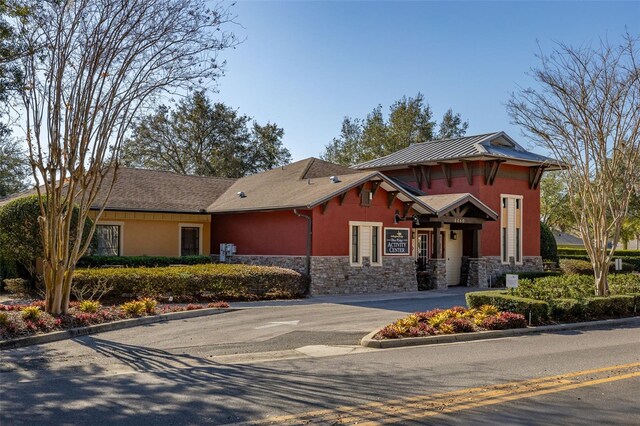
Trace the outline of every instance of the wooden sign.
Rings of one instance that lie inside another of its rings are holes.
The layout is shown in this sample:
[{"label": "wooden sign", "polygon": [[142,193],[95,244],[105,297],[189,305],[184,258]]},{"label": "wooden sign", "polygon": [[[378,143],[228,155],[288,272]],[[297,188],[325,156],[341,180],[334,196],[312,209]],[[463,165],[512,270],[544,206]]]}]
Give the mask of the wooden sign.
[{"label": "wooden sign", "polygon": [[384,228],[384,245],[385,249],[384,251],[385,255],[410,255],[410,228]]}]

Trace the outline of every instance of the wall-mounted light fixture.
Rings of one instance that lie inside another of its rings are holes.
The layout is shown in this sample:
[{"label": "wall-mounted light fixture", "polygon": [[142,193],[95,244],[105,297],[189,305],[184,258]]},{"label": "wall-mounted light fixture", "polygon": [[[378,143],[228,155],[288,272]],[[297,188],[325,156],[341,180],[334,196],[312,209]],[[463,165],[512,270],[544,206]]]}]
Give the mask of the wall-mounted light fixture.
[{"label": "wall-mounted light fixture", "polygon": [[415,226],[420,226],[420,216],[416,214],[412,216],[400,216],[399,212],[400,211],[396,210],[394,215],[394,219],[393,224],[397,224],[401,221],[412,221]]},{"label": "wall-mounted light fixture", "polygon": [[450,239],[453,240],[457,240],[457,233],[453,231],[451,231],[450,234]]}]

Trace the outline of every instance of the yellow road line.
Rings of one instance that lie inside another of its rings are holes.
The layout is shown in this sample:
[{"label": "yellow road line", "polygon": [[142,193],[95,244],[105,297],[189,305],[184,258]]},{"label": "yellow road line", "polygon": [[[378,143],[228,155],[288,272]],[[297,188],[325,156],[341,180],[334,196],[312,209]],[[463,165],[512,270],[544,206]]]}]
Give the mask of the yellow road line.
[{"label": "yellow road line", "polygon": [[636,377],[640,377],[640,372],[635,372],[622,375],[593,380],[561,386],[530,392],[526,392],[483,401],[473,402],[466,404],[450,406],[437,411],[429,411],[407,415],[401,415],[401,418],[387,419],[377,422],[358,423],[362,426],[371,426],[391,424],[411,420],[415,420],[442,414],[466,410],[492,405],[549,394],[561,392],[606,383],[629,379]]},{"label": "yellow road line", "polygon": [[[322,424],[326,423],[339,424],[354,423],[372,425],[395,423],[437,415],[443,413],[459,411],[552,393],[636,377],[640,377],[640,372],[621,374],[631,369],[640,368],[640,362],[612,366],[516,382],[480,387],[468,388],[445,393],[421,395],[353,406],[343,406],[332,409],[317,410],[295,414],[267,418],[245,423],[245,425],[273,425]],[[609,373],[614,375],[606,378],[594,379],[592,377],[579,379],[582,376],[594,376]]]}]

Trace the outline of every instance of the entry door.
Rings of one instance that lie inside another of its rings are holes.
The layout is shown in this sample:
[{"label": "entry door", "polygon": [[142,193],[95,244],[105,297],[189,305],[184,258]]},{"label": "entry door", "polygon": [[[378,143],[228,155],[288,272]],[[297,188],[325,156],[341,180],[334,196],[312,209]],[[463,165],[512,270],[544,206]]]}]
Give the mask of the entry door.
[{"label": "entry door", "polygon": [[430,233],[424,232],[420,232],[417,234],[416,249],[416,258],[418,263],[421,267],[426,268],[427,263],[429,259],[431,251],[431,237]]},{"label": "entry door", "polygon": [[460,230],[455,231],[447,231],[446,234],[447,241],[446,250],[446,266],[447,284],[450,286],[459,285],[461,276],[462,241],[463,232]]}]

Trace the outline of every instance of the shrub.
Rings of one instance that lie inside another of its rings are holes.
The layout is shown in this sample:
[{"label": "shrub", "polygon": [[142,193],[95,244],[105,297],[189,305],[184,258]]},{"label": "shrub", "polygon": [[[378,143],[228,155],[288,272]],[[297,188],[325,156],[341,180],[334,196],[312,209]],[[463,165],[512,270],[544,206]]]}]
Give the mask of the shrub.
[{"label": "shrub", "polygon": [[611,294],[615,294],[619,295],[624,294],[640,294],[640,275],[636,274],[613,274],[608,276],[609,286]]},{"label": "shrub", "polygon": [[517,288],[509,290],[509,293],[515,296],[547,301],[552,299],[565,298],[583,298],[588,297],[594,294],[595,288],[594,280],[593,276],[578,275],[574,274],[564,276],[546,277],[533,280],[522,280]]},{"label": "shrub", "polygon": [[157,303],[158,303],[155,299],[149,298],[144,298],[140,300],[144,305],[144,311],[148,314],[155,314],[156,312]]},{"label": "shrub", "polygon": [[252,300],[261,297],[268,298],[276,294],[280,297],[298,297],[306,293],[306,280],[300,273],[283,268],[247,265],[214,264],[153,268],[125,268],[77,269],[73,281],[74,285],[85,285],[105,279],[114,288],[113,293],[120,295],[124,293],[157,298],[171,293],[175,297],[192,297],[206,294],[209,298],[220,299]]},{"label": "shrub", "polygon": [[[574,274],[570,275],[540,278],[535,280],[522,280],[518,288],[509,290],[509,294],[517,296],[541,300],[564,299],[581,299],[592,297],[595,291],[595,281],[593,276],[589,275],[580,275]],[[632,274],[610,274],[608,278],[610,290],[611,294],[640,294],[640,275]]]},{"label": "shrub", "polygon": [[9,315],[5,312],[0,312],[0,326],[6,326],[9,322]]},{"label": "shrub", "polygon": [[450,318],[444,322],[441,328],[445,327],[448,329],[450,326],[454,333],[463,333],[475,331],[474,324],[467,318]]},{"label": "shrub", "polygon": [[31,306],[27,306],[21,310],[21,314],[23,319],[26,320],[36,321],[40,316],[42,312],[39,307]]},{"label": "shrub", "polygon": [[561,258],[560,261],[559,266],[563,273],[568,274],[593,275],[593,268],[590,262],[586,260],[575,259],[571,259]]},{"label": "shrub", "polygon": [[544,260],[552,261],[557,263],[559,259],[558,258],[558,250],[556,241],[554,236],[550,228],[545,224],[541,222],[540,225],[541,229],[540,236],[540,245],[541,255]]},{"label": "shrub", "polygon": [[500,330],[520,328],[526,328],[526,320],[523,315],[509,312],[501,312],[496,315],[488,316],[482,321],[480,325],[484,328],[488,330]]},{"label": "shrub", "polygon": [[28,295],[31,291],[31,287],[29,281],[21,278],[13,278],[11,279],[5,279],[4,281],[5,289],[9,292],[19,296]]},{"label": "shrub", "polygon": [[190,256],[176,257],[154,256],[85,256],[78,261],[77,268],[95,268],[114,265],[129,267],[166,267],[172,265],[185,265],[208,264],[212,263],[210,256]]},{"label": "shrub", "polygon": [[585,308],[587,319],[597,320],[598,319],[617,318],[629,316],[633,316],[638,301],[636,296],[628,295],[615,295],[607,297],[594,297],[585,300]]},{"label": "shrub", "polygon": [[191,310],[196,310],[203,309],[204,307],[203,305],[197,304],[189,304],[186,306],[186,310],[190,311]]},{"label": "shrub", "polygon": [[467,293],[465,297],[469,308],[479,308],[483,305],[493,305],[502,311],[507,311],[520,314],[528,319],[530,313],[532,323],[537,324],[543,323],[548,320],[549,305],[545,301],[511,295],[506,291],[480,291]]},{"label": "shrub", "polygon": [[82,301],[79,305],[78,308],[81,312],[88,313],[93,313],[97,312],[100,308],[101,305],[99,301],[98,301],[84,300],[86,301]]},{"label": "shrub", "polygon": [[91,300],[100,300],[107,294],[112,291],[114,287],[105,279],[103,280],[97,280],[81,283],[73,282],[71,289],[71,293],[78,301]]},{"label": "shrub", "polygon": [[[35,275],[35,260],[43,257],[42,247],[43,247],[38,219],[41,213],[37,194],[18,198],[9,202],[0,208],[0,254],[3,258],[12,259],[24,266],[31,277]],[[72,212],[71,235],[69,243],[73,244],[75,239],[79,210],[76,206]],[[84,236],[88,235],[92,222],[88,218],[84,225]]]},{"label": "shrub", "polygon": [[127,302],[121,305],[120,308],[122,311],[129,315],[133,315],[138,316],[145,312],[145,303],[140,301],[130,301],[132,302]]},{"label": "shrub", "polygon": [[[640,256],[635,257],[627,256],[619,256],[617,251],[613,259],[620,258],[623,260],[622,265],[622,271],[616,271],[614,261],[611,262],[609,266],[609,270],[611,273],[620,272],[625,272],[640,271]],[[561,264],[563,260],[576,260],[586,262],[590,264],[589,257],[586,254],[582,255],[561,255],[561,260]],[[590,266],[587,273],[585,264],[582,264],[580,269],[584,271],[579,273],[592,274],[593,272]]]},{"label": "shrub", "polygon": [[208,308],[218,308],[220,309],[225,308],[229,308],[230,305],[226,302],[222,301],[217,301],[219,302],[212,302],[207,305]]},{"label": "shrub", "polygon": [[[517,273],[519,280],[527,279],[532,280],[538,278],[546,277],[551,276],[561,276],[563,272],[546,271],[544,272],[523,272]],[[496,287],[505,287],[506,283],[506,274],[499,277],[495,284]]]}]

